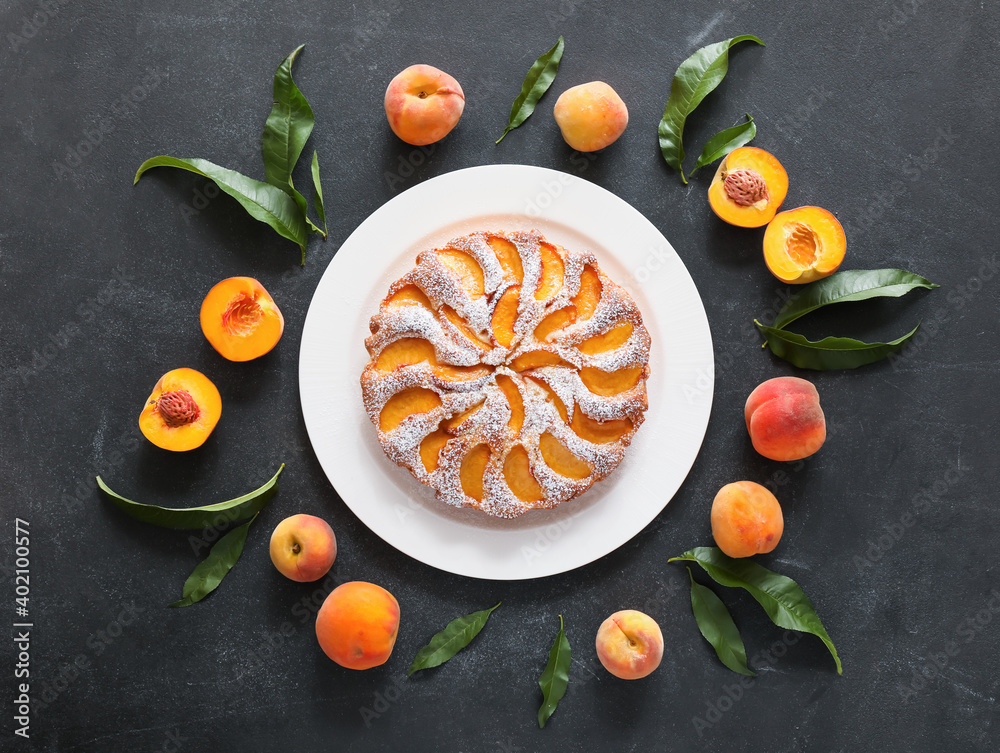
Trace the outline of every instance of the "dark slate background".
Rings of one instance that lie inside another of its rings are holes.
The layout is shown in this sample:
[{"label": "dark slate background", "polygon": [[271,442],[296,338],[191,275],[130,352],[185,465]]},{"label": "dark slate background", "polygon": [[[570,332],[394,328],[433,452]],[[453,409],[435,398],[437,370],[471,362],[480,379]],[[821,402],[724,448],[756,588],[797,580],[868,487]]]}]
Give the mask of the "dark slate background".
[{"label": "dark slate background", "polygon": [[[369,4],[224,0],[133,3],[13,0],[0,13],[0,120],[4,162],[0,230],[3,563],[13,563],[15,517],[31,522],[31,740],[13,737],[13,649],[3,649],[3,751],[369,750],[518,751],[551,750],[994,751],[998,685],[997,516],[997,252],[998,10],[992,2],[622,2]],[[296,384],[302,321],[317,281],[342,242],[367,215],[403,189],[450,170],[491,163],[522,163],[564,170],[601,185],[633,204],[665,233],[690,270],[708,309],[717,360],[715,403],[703,449],[686,483],[658,518],[620,550],[574,572],[533,582],[484,582],[442,573],[399,554],[358,522],[320,471],[304,430]],[[784,293],[760,260],[761,230],[733,229],[714,218],[705,199],[710,169],[684,187],[659,156],[655,134],[676,65],[703,44],[750,31],[769,44],[736,48],[728,77],[689,123],[689,165],[708,136],[752,113],[760,127],[756,145],[776,153],[791,175],[786,208],[812,203],[834,211],[848,231],[847,268],[905,267],[943,285],[899,300],[855,304],[802,323],[806,333],[893,339],[922,319],[925,328],[901,358],[849,372],[805,373],[819,388],[832,436],[809,463],[784,466],[755,455],[742,422],[742,402],[759,381],[798,371],[762,351],[750,319],[770,316]],[[787,518],[783,541],[763,562],[799,581],[813,598],[844,661],[842,678],[819,641],[809,636],[789,646],[752,599],[724,590],[759,676],[746,688],[717,661],[690,614],[685,570],[666,559],[692,546],[711,544],[708,509],[718,487],[743,477],[776,486]],[[181,171],[159,170],[132,187],[137,165],[152,155],[200,156],[262,178],[258,147],[276,64],[299,43],[306,43],[294,76],[317,114],[311,143],[323,162],[331,238],[312,242],[304,269],[296,247],[252,220],[228,196],[205,201],[206,182]],[[147,527],[123,516],[92,490],[96,473],[130,497],[170,505],[209,503],[241,494],[266,480],[285,461],[280,494],[251,530],[244,557],[213,597],[187,610],[166,609],[199,559],[186,533]],[[376,581],[396,595],[404,613],[396,651],[386,666],[362,673],[341,670],[320,653],[311,616],[333,584],[354,579]],[[274,294],[288,323],[279,348],[252,364],[226,363],[205,341],[197,324],[200,301],[214,282],[231,275],[254,275]],[[162,452],[139,437],[135,418],[156,378],[179,365],[204,370],[222,390],[226,415],[204,448],[184,455]],[[462,82],[469,102],[458,128],[427,156],[396,140],[386,125],[381,98],[391,76],[416,61],[440,66]],[[573,159],[550,114],[559,91],[596,78],[609,82],[628,103],[632,122],[623,137],[593,160]],[[667,644],[662,667],[644,682],[620,682],[597,666],[592,642],[600,621],[620,608],[642,608],[659,621]],[[300,586],[280,577],[266,556],[269,530],[297,511],[322,515],[336,529],[341,553],[327,582]],[[442,668],[404,680],[412,654],[448,619],[504,600],[478,642]],[[567,50],[554,88],[528,123],[494,147],[528,65],[563,33]],[[537,685],[561,613],[575,654],[571,688],[546,729],[536,727]],[[13,623],[14,582],[7,573],[2,614]]]}]

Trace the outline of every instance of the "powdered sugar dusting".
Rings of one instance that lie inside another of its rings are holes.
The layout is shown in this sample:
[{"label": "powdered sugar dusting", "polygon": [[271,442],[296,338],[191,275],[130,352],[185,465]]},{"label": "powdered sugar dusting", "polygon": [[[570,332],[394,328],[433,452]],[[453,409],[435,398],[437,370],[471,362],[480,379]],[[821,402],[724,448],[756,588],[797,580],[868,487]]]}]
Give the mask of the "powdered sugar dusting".
[{"label": "powdered sugar dusting", "polygon": [[[452,240],[442,248],[421,252],[412,271],[395,282],[371,322],[372,335],[365,342],[371,358],[361,377],[364,404],[387,456],[436,491],[438,499],[455,506],[477,508],[496,517],[513,518],[532,508],[549,508],[576,497],[618,467],[647,407],[646,387],[650,340],[635,302],[600,269],[594,255],[548,244],[538,231],[480,232]],[[524,271],[512,345],[503,348],[492,334],[491,324],[496,305],[506,290],[519,283],[507,274],[489,243],[494,238],[506,239],[516,247]],[[601,297],[588,320],[575,321],[539,340],[533,333],[545,317],[568,306],[579,292],[585,267],[596,269],[601,283]],[[632,420],[632,428],[618,440],[598,445],[583,438],[564,420],[547,392],[525,376],[544,381],[563,402],[570,419],[576,409],[594,421]],[[379,429],[382,409],[391,397],[414,386],[432,390],[442,403],[428,412],[410,415],[389,433]],[[517,444],[527,450],[532,474],[543,491],[542,501],[524,502],[512,492],[503,472],[506,457]],[[591,393],[580,378],[580,368],[595,368],[609,372],[642,366],[637,386],[619,394],[604,396]],[[436,361],[407,364],[386,372],[376,362],[384,349],[402,338],[422,338],[433,345]],[[546,464],[539,448],[539,438],[547,432],[592,468],[584,479],[572,479],[558,473]],[[483,294],[473,296],[438,255],[443,248],[462,251],[477,262],[483,274]],[[466,494],[461,481],[461,466],[470,451],[484,443],[491,451],[483,477],[483,497],[480,501]],[[543,272],[541,244],[555,250],[563,262],[563,285],[546,300],[535,300]],[[632,332],[624,343],[603,353],[585,354],[578,345],[624,322],[632,324]],[[523,401],[524,421],[517,434],[510,428],[512,409],[495,376],[502,374],[514,381]],[[450,435],[437,457],[437,466],[429,472],[419,451],[422,441],[441,427]],[[509,367],[520,356],[540,350],[561,358],[561,365],[546,365],[518,373]],[[389,301],[392,296],[408,284],[417,286],[429,300],[431,308],[413,300]],[[446,316],[450,308],[486,345],[482,345]],[[447,421],[478,405],[478,409],[458,426],[446,426]],[[447,369],[451,366],[482,369]]]}]

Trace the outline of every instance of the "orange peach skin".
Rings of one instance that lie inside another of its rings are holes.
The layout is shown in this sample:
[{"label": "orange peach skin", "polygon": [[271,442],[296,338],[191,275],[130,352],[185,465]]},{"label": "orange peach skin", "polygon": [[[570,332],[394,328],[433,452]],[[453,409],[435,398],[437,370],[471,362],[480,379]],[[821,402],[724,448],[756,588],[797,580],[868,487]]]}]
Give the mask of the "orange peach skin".
[{"label": "orange peach skin", "polygon": [[745,406],[745,420],[754,448],[762,455],[772,460],[791,461],[808,457],[818,451],[826,439],[826,425],[817,390],[809,381],[795,377],[778,377],[763,382],[750,395]]},{"label": "orange peach skin", "polygon": [[461,85],[450,75],[432,66],[417,64],[402,70],[388,85],[384,99],[384,108],[392,131],[406,143],[419,146],[434,143],[442,139],[456,126],[464,110],[465,98]]},{"label": "orange peach skin", "polygon": [[317,615],[316,628],[317,637],[321,647],[328,657],[341,666],[349,669],[362,670],[381,665],[387,661],[393,649],[397,636],[400,617],[400,610],[396,599],[382,587],[367,582],[355,581],[340,585],[330,593]]},{"label": "orange peach skin", "polygon": [[611,86],[601,81],[595,81],[570,88],[561,94],[554,107],[554,116],[564,139],[570,147],[582,152],[591,152],[607,147],[620,137],[628,125],[628,111],[624,102]]},{"label": "orange peach skin", "polygon": [[756,483],[748,481],[740,481],[725,485],[717,494],[713,502],[711,513],[712,532],[717,545],[728,557],[741,558],[772,551],[777,545],[783,532],[783,518],[779,502],[768,489]]},{"label": "orange peach skin", "polygon": [[282,520],[273,531],[270,541],[270,557],[277,570],[290,579],[297,582],[313,582],[326,575],[334,563],[337,553],[337,544],[334,532],[328,523],[319,517],[305,514],[297,514]]},{"label": "orange peach skin", "polygon": [[613,614],[604,621],[597,632],[596,643],[597,654],[603,666],[613,675],[622,679],[631,680],[643,678],[653,672],[660,664],[663,652],[663,637],[658,625],[650,616],[635,610],[622,610]]}]

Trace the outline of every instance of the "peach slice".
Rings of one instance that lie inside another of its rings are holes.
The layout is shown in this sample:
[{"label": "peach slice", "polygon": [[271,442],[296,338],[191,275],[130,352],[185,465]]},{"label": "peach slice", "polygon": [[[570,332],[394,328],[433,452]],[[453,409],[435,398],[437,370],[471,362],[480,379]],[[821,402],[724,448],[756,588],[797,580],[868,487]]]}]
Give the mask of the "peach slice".
[{"label": "peach slice", "polygon": [[513,493],[522,501],[531,502],[540,501],[544,497],[542,489],[531,472],[528,453],[522,445],[516,445],[509,453],[504,464],[503,472],[508,485]]},{"label": "peach slice", "polygon": [[439,464],[440,452],[450,438],[450,436],[443,429],[439,428],[423,439],[418,450],[427,473],[431,473],[436,470]]},{"label": "peach slice", "polygon": [[382,372],[391,372],[406,366],[426,362],[436,362],[435,349],[431,343],[421,338],[400,338],[386,346],[380,353],[376,362],[376,367]]},{"label": "peach slice", "polygon": [[544,432],[539,439],[539,448],[545,462],[552,470],[561,475],[574,479],[584,479],[591,473],[590,465],[576,456],[549,432]]},{"label": "peach slice", "polygon": [[484,277],[482,269],[478,262],[468,253],[455,249],[450,248],[437,251],[438,256],[451,273],[458,279],[460,287],[473,299],[480,297],[484,294]]},{"label": "peach slice", "polygon": [[534,383],[538,385],[546,392],[548,401],[553,403],[564,422],[568,421],[568,413],[565,405],[561,399],[548,383],[541,379],[532,377],[526,377]]},{"label": "peach slice", "polygon": [[139,416],[139,427],[144,436],[157,447],[173,451],[188,451],[201,446],[213,431],[221,415],[222,403],[219,391],[207,377],[194,369],[181,368],[169,371],[157,381]]},{"label": "peach slice", "polygon": [[478,501],[482,501],[484,495],[483,476],[491,455],[490,447],[485,444],[479,444],[470,450],[463,459],[460,468],[460,480],[463,491],[468,496]]},{"label": "peach slice", "polygon": [[508,422],[508,426],[515,435],[520,434],[523,425],[524,417],[523,397],[513,379],[508,376],[500,374],[496,376],[496,382],[506,397],[511,410],[511,417]]},{"label": "peach slice", "polygon": [[522,372],[530,369],[539,368],[546,366],[571,366],[557,355],[547,351],[531,351],[515,358],[509,367],[516,372]]},{"label": "peach slice", "polygon": [[580,288],[576,296],[572,299],[576,312],[577,321],[585,321],[590,319],[601,299],[602,287],[599,276],[592,266],[587,265],[581,275]]},{"label": "peach slice", "polygon": [[575,306],[568,306],[568,307],[558,310],[550,314],[541,321],[534,331],[534,336],[541,341],[547,341],[551,334],[566,327],[575,322],[576,318],[576,311]]},{"label": "peach slice", "polygon": [[541,273],[535,293],[535,299],[541,301],[548,300],[557,294],[562,288],[564,280],[564,264],[561,256],[552,245],[543,242],[540,246],[541,262]]},{"label": "peach slice", "polygon": [[573,431],[584,440],[597,444],[606,444],[617,441],[633,429],[633,423],[628,418],[604,422],[600,422],[588,417],[577,407],[574,411],[573,419],[570,425]]},{"label": "peach slice", "polygon": [[599,369],[587,367],[580,370],[580,379],[590,392],[603,396],[609,396],[619,394],[635,387],[638,383],[643,371],[642,365],[634,367],[628,367],[612,372],[607,372]]},{"label": "peach slice", "polygon": [[734,150],[722,160],[709,188],[708,193],[710,205],[717,216],[726,222],[737,226],[751,228],[767,225],[772,219],[785,198],[788,188],[788,177],[782,165],[772,154],[755,147],[742,147]]},{"label": "peach slice", "polygon": [[248,277],[232,277],[217,283],[205,297],[200,310],[200,322],[203,333],[215,350],[228,360],[240,362],[255,359],[271,351],[277,344],[283,332],[284,319],[273,299],[256,279]]},{"label": "peach slice", "polygon": [[395,429],[407,418],[411,415],[430,412],[442,404],[441,398],[433,391],[425,388],[415,387],[398,392],[386,401],[380,413],[379,421],[380,431],[389,432]]},{"label": "peach slice", "polygon": [[803,284],[829,276],[840,267],[846,253],[846,237],[842,226],[833,214],[819,207],[807,206],[782,212],[775,216],[766,229],[763,244],[765,263],[773,275],[787,284]]},{"label": "peach slice", "polygon": [[449,434],[457,434],[458,427],[470,418],[482,408],[484,403],[480,402],[464,411],[442,422],[440,428]]},{"label": "peach slice", "polygon": [[617,324],[606,332],[592,337],[580,343],[576,346],[583,354],[594,355],[612,350],[619,347],[628,341],[633,331],[633,325],[626,320]]},{"label": "peach slice", "polygon": [[474,330],[467,323],[454,309],[449,306],[445,305],[441,307],[441,312],[449,322],[451,322],[472,344],[482,350],[487,351],[491,349],[491,345],[487,342]]},{"label": "peach slice", "polygon": [[510,346],[514,339],[514,325],[516,321],[518,312],[520,288],[515,286],[506,290],[497,303],[492,316],[491,325],[494,338],[499,345],[506,348]]},{"label": "peach slice", "polygon": [[523,279],[523,265],[520,256],[515,245],[511,242],[503,238],[495,237],[490,237],[489,242],[507,276],[515,280],[519,286]]},{"label": "peach slice", "polygon": [[386,302],[388,306],[393,306],[410,302],[419,304],[430,310],[434,310],[429,300],[422,290],[415,285],[410,284],[403,286],[392,295]]}]

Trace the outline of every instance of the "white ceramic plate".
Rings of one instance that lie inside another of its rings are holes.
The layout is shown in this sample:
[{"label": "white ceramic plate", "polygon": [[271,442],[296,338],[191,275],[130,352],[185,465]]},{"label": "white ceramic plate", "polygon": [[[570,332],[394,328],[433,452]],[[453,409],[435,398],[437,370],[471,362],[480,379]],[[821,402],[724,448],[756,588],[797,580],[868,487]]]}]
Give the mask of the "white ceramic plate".
[{"label": "white ceramic plate", "polygon": [[[369,216],[340,247],[317,287],[305,321],[300,354],[300,392],[306,428],[322,468],[345,503],[377,535],[412,558],[449,572],[483,579],[512,580],[548,576],[580,567],[616,549],[642,530],[664,508],[684,480],[699,451],[709,419],[714,387],[714,364],[710,330],[700,296],[683,263],[663,235],[633,207],[607,190],[568,174],[534,166],[498,165],[463,169],[428,180],[395,197]],[[605,272],[629,291],[639,306],[652,339],[647,416],[620,468],[585,494],[552,510],[531,511],[514,520],[493,519],[476,510],[452,508],[434,499],[433,492],[386,458],[363,406],[359,378],[369,357],[364,346],[369,321],[392,282],[411,268],[418,252],[476,230],[534,229],[567,248],[593,250]]]}]

